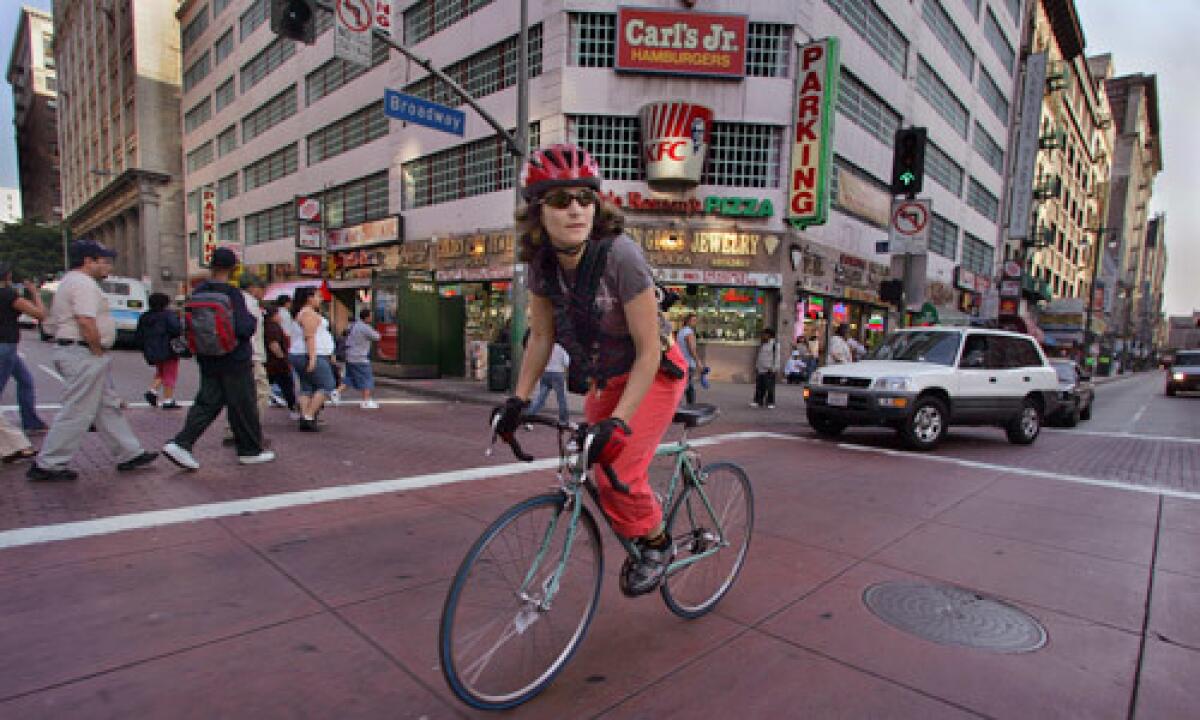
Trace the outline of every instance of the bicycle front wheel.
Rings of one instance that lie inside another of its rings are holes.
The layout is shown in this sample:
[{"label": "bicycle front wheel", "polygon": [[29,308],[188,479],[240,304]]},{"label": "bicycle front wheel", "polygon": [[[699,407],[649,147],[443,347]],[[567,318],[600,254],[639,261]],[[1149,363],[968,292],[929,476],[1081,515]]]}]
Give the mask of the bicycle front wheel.
[{"label": "bicycle front wheel", "polygon": [[671,569],[661,586],[661,594],[669,609],[679,616],[690,619],[704,615],[716,605],[734,583],[746,558],[753,527],[753,495],[747,475],[739,466],[731,463],[715,463],[700,469],[698,486],[687,484],[668,515],[667,528],[674,544],[675,554]]},{"label": "bicycle front wheel", "polygon": [[[546,687],[567,662],[583,638],[598,603],[603,568],[602,545],[596,522],[586,507],[580,507],[579,523],[572,528],[566,495],[556,493],[531,498],[508,509],[481,535],[464,559],[452,583],[443,609],[439,646],[443,673],[452,691],[469,706],[490,710],[510,708],[525,702]],[[567,533],[575,533],[567,548]],[[557,577],[557,590],[551,590]]]}]

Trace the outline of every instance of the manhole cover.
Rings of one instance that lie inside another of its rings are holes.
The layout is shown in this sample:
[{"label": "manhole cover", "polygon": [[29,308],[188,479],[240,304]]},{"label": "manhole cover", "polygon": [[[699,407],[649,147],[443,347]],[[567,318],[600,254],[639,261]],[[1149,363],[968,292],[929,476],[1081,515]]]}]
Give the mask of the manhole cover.
[{"label": "manhole cover", "polygon": [[962,646],[1004,653],[1019,653],[1037,650],[1045,644],[1047,637],[1045,630],[1033,617],[1014,607],[960,588],[907,582],[886,582],[871,586],[864,593],[863,602],[876,616],[895,628],[940,644]]}]

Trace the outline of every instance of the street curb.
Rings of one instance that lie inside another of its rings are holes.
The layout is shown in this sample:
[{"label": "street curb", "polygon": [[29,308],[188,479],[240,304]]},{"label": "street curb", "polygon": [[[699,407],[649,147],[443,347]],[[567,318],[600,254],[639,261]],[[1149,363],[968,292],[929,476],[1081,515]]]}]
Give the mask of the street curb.
[{"label": "street curb", "polygon": [[452,390],[432,388],[414,384],[401,380],[376,376],[375,380],[377,385],[405,391],[411,394],[420,396],[478,405],[491,406],[503,401],[505,395],[501,393],[492,393],[496,399],[470,394],[462,393]]}]

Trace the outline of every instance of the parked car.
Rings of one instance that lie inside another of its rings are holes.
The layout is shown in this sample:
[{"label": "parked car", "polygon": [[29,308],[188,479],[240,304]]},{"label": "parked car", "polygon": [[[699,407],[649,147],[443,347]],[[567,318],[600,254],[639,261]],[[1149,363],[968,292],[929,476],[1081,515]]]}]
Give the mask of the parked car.
[{"label": "parked car", "polygon": [[1057,374],[1059,383],[1059,405],[1057,411],[1051,416],[1047,418],[1048,422],[1060,423],[1070,427],[1076,426],[1080,420],[1090,420],[1095,396],[1095,390],[1091,376],[1071,359],[1051,359],[1050,363]]},{"label": "parked car", "polygon": [[826,366],[815,373],[803,391],[809,424],[821,435],[837,436],[849,425],[873,425],[894,427],[909,448],[931,450],[941,441],[950,425],[995,425],[1005,428],[1009,440],[1016,444],[1031,444],[1038,438],[1043,418],[1057,410],[1059,391],[1058,379],[1036,342],[1026,335],[990,329],[935,326],[894,331],[862,362]]},{"label": "parked car", "polygon": [[1167,371],[1166,385],[1165,392],[1167,396],[1175,396],[1178,391],[1195,391],[1200,390],[1200,350],[1182,350],[1177,352]]}]

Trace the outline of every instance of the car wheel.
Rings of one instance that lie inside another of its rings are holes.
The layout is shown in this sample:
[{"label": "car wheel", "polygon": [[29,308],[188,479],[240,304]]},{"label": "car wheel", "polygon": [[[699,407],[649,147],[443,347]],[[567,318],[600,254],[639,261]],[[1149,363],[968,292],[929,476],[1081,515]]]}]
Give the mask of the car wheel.
[{"label": "car wheel", "polygon": [[1076,427],[1080,421],[1082,413],[1078,405],[1076,405],[1070,412],[1066,413],[1063,419],[1063,424],[1067,427]]},{"label": "car wheel", "polygon": [[935,397],[922,397],[915,402],[912,412],[900,429],[901,438],[908,447],[918,450],[931,450],[940,442],[946,431],[948,423],[948,412],[945,404]]},{"label": "car wheel", "polygon": [[1167,385],[1165,395],[1169,397],[1174,397],[1176,394],[1176,390],[1172,385]]},{"label": "car wheel", "polygon": [[1042,422],[1041,412],[1036,404],[1032,399],[1026,398],[1020,412],[1008,425],[1006,429],[1008,438],[1011,443],[1025,445],[1032,444],[1036,439],[1040,431]]},{"label": "car wheel", "polygon": [[827,437],[838,437],[847,427],[846,423],[810,413],[807,417],[810,426],[820,435]]},{"label": "car wheel", "polygon": [[1085,421],[1090,420],[1092,413],[1092,405],[1094,401],[1089,401],[1087,405],[1084,407],[1080,413],[1080,419]]}]

